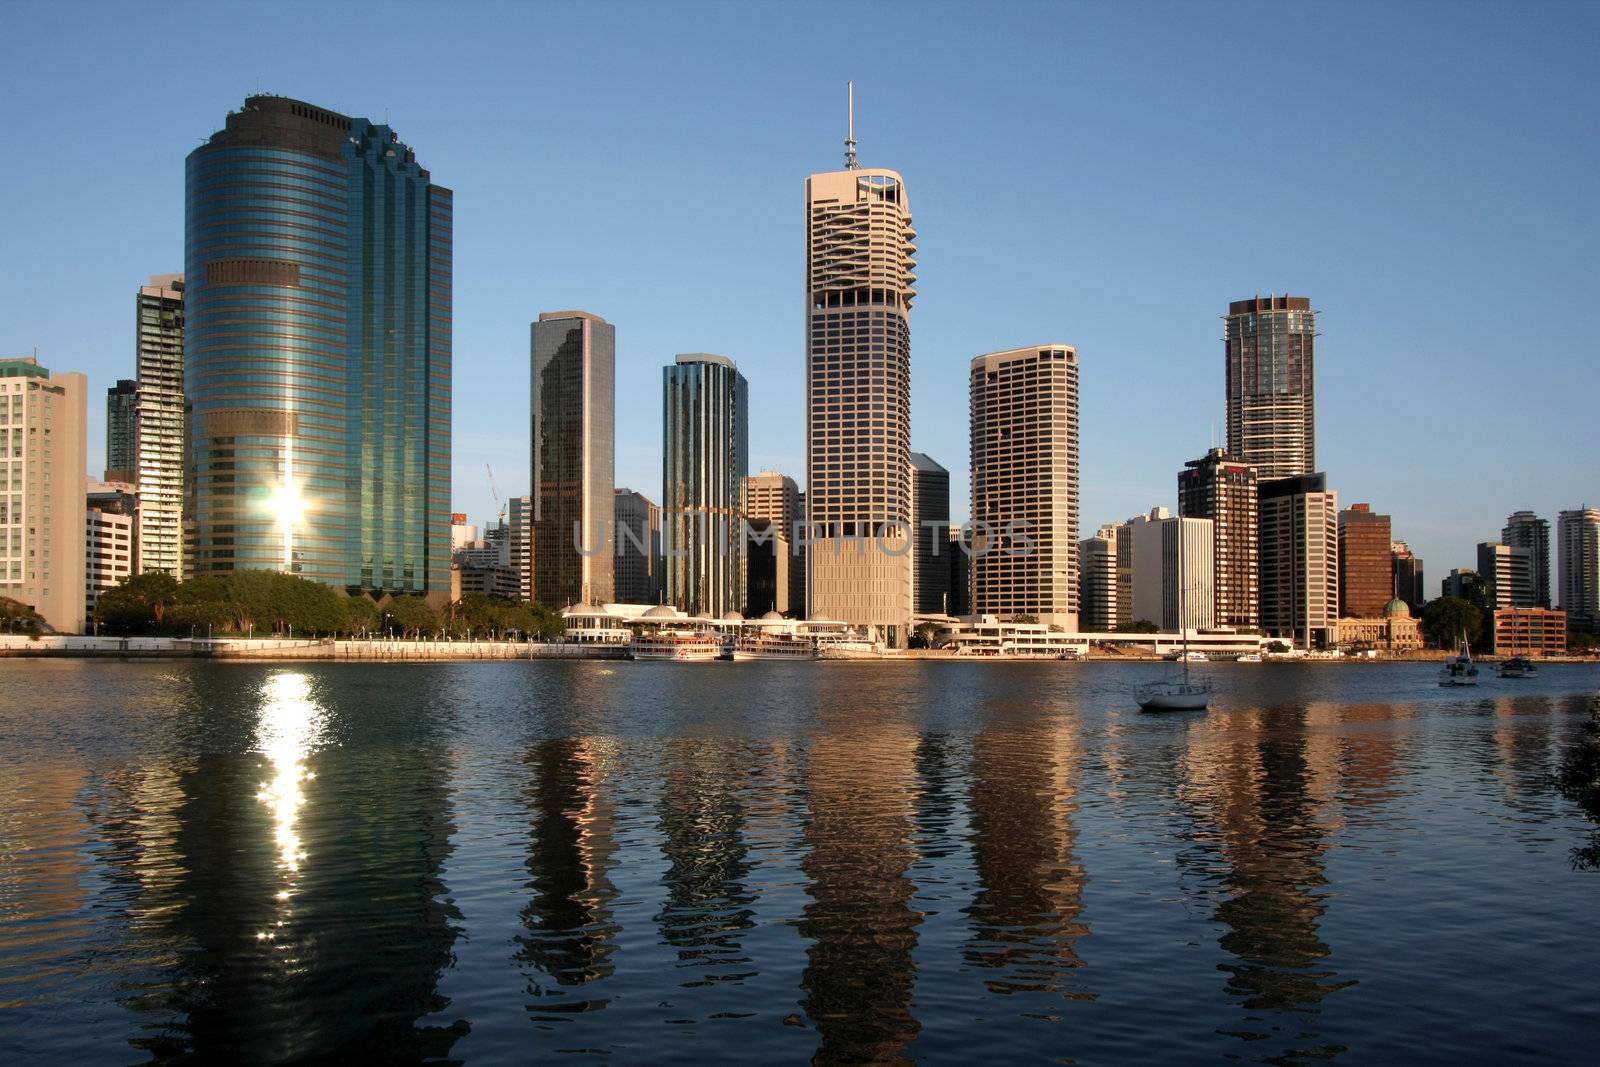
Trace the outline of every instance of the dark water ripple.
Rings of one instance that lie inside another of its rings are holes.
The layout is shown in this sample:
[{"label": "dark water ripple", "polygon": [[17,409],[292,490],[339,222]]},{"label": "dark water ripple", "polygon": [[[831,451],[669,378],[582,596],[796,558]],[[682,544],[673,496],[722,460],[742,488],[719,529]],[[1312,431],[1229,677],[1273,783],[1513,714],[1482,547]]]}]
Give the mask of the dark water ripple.
[{"label": "dark water ripple", "polygon": [[1588,1062],[1600,1032],[1592,932],[1599,871],[1574,869],[1574,850],[1594,845],[1600,802],[1558,788],[1600,684],[1594,667],[1548,667],[1538,680],[1488,683],[1467,696],[1435,688],[1426,665],[1217,668],[1218,706],[1206,716],[1146,717],[1128,707],[1139,667],[1104,664],[725,664],[511,663],[278,666],[49,662],[0,664],[0,1053],[9,1062],[523,1062],[559,1056],[607,1062],[1464,1062]]}]

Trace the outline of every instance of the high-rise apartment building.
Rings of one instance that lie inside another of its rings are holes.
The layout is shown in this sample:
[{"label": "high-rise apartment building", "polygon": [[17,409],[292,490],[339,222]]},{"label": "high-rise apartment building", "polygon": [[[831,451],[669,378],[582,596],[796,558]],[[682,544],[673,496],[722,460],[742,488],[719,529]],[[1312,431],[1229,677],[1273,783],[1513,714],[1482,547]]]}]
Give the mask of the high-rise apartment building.
[{"label": "high-rise apartment building", "polygon": [[1558,512],[1557,543],[1559,607],[1567,612],[1570,626],[1600,632],[1600,508],[1583,508]]},{"label": "high-rise apartment building", "polygon": [[[805,618],[805,556],[797,543],[804,520],[803,496],[793,478],[776,471],[766,471],[747,477],[745,485],[745,508],[750,523],[766,522],[770,524],[771,537],[783,541],[781,563],[775,560],[774,565],[783,567],[787,572],[783,582],[787,594],[781,605],[771,610],[797,617]],[[779,583],[774,577],[774,590]]]},{"label": "high-rise apartment building", "polygon": [[531,479],[533,504],[535,599],[556,610],[575,604],[599,604],[614,601],[614,530],[615,328],[602,318],[583,311],[544,312],[531,328]]},{"label": "high-rise apartment building", "polygon": [[450,593],[450,515],[452,192],[435,184],[391,127],[282,97],[256,95],[187,159],[183,362],[185,393],[191,406],[187,486],[197,575],[256,569],[282,570],[350,590],[424,594],[441,601]]},{"label": "high-rise apartment building", "polygon": [[184,275],[152,275],[149,284],[140,288],[136,298],[137,336],[137,392],[135,426],[135,478],[140,500],[136,531],[140,570],[161,572],[183,580],[185,543],[183,519],[186,446],[184,375]]},{"label": "high-rise apartment building", "polygon": [[0,361],[0,511],[0,595],[30,606],[56,631],[82,633],[85,618],[86,444],[87,381],[80,373],[53,374],[31,357]]},{"label": "high-rise apartment building", "polygon": [[137,381],[124,379],[107,389],[106,404],[106,453],[104,471],[105,480],[111,482],[134,482],[136,477],[136,462]]},{"label": "high-rise apartment building", "polygon": [[663,489],[662,522],[665,551],[667,603],[691,614],[721,615],[744,610],[746,580],[743,488],[748,474],[748,387],[733,361],[723,356],[696,353],[678,355],[673,364],[663,368]]},{"label": "high-rise apartment building", "polygon": [[1403,601],[1414,613],[1419,612],[1428,599],[1424,589],[1424,560],[1416,556],[1405,541],[1393,541],[1391,547],[1394,597]]},{"label": "high-rise apartment building", "polygon": [[810,615],[878,627],[891,644],[904,648],[913,607],[911,535],[910,432],[910,311],[915,292],[915,232],[904,181],[896,171],[858,167],[852,137],[847,143],[846,170],[814,174],[806,180],[807,326],[806,344],[807,518],[815,534],[808,552],[806,607]]},{"label": "high-rise apartment building", "polygon": [[1225,322],[1225,350],[1227,454],[1254,465],[1260,480],[1306,474],[1316,471],[1314,402],[1316,317],[1308,298],[1283,295],[1231,302]]},{"label": "high-rise apartment building", "polygon": [[1029,615],[1070,630],[1077,630],[1079,482],[1078,358],[1073,346],[1049,344],[976,356],[970,367],[971,441],[973,520],[983,547],[973,558],[974,612],[1004,616]]},{"label": "high-rise apartment building", "polygon": [[1529,554],[1530,579],[1532,603],[1525,606],[1551,608],[1550,527],[1548,521],[1538,517],[1533,511],[1522,510],[1509,515],[1502,531],[1501,542],[1514,548],[1525,549]]},{"label": "high-rise apartment building", "polygon": [[532,523],[533,503],[531,496],[511,497],[507,506],[507,564],[516,573],[518,581],[518,600],[525,602],[533,600],[534,558],[534,531]]},{"label": "high-rise apartment building", "polygon": [[1373,513],[1368,503],[1356,503],[1338,514],[1339,610],[1341,618],[1380,618],[1394,595],[1391,525],[1390,516]]},{"label": "high-rise apartment building", "polygon": [[1117,552],[1118,533],[1115,524],[1102,525],[1094,537],[1079,541],[1079,613],[1081,629],[1090,632],[1110,632],[1116,628],[1118,583]]},{"label": "high-rise apartment building", "polygon": [[1338,493],[1327,488],[1325,474],[1318,473],[1259,482],[1260,596],[1262,630],[1305,647],[1327,647],[1336,641],[1338,614]]},{"label": "high-rise apartment building", "polygon": [[1223,448],[1212,448],[1204,457],[1188,462],[1178,476],[1179,515],[1188,518],[1204,518],[1212,521],[1216,625],[1251,629],[1259,626],[1258,489],[1255,467],[1245,461],[1229,457]]},{"label": "high-rise apartment building", "polygon": [[949,518],[949,471],[924,453],[912,452],[910,456],[911,467],[912,503],[914,611],[918,614],[946,614],[949,594],[950,570],[944,555],[947,551]]},{"label": "high-rise apartment building", "polygon": [[1214,554],[1215,536],[1211,519],[1174,517],[1164,508],[1155,508],[1148,515],[1138,516],[1128,522],[1132,561],[1132,616],[1135,621],[1148,620],[1166,631],[1211,629],[1215,627]]},{"label": "high-rise apartment building", "polygon": [[642,494],[627,488],[616,488],[615,493],[614,592],[617,602],[632,604],[657,604],[662,602],[664,575],[662,509]]},{"label": "high-rise apartment building", "polygon": [[1487,609],[1491,612],[1507,608],[1523,608],[1535,606],[1532,572],[1532,554],[1528,549],[1513,547],[1501,542],[1482,542],[1477,545],[1477,571],[1484,584],[1484,595]]}]

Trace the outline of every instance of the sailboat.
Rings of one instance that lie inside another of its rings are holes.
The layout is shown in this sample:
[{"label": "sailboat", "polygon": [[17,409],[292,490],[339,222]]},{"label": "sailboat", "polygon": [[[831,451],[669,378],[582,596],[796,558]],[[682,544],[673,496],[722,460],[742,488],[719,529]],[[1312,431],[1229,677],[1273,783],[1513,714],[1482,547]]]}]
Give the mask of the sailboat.
[{"label": "sailboat", "polygon": [[1190,678],[1190,664],[1197,660],[1204,661],[1205,657],[1198,653],[1191,654],[1188,645],[1189,628],[1185,624],[1182,564],[1185,553],[1179,548],[1178,615],[1184,650],[1179,658],[1182,668],[1181,679],[1173,678],[1137,686],[1133,693],[1142,711],[1206,710],[1211,693],[1209,681],[1192,682]]},{"label": "sailboat", "polygon": [[1439,685],[1443,687],[1458,686],[1476,686],[1478,670],[1471,657],[1470,646],[1463,633],[1456,654],[1446,660],[1439,674]]}]

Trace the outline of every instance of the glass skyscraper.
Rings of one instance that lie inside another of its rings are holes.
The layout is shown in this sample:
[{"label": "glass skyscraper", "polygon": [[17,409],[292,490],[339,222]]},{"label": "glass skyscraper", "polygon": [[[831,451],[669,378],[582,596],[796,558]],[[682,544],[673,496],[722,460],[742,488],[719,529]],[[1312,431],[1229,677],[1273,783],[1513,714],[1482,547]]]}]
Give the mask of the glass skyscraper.
[{"label": "glass skyscraper", "polygon": [[254,568],[287,571],[348,589],[449,595],[450,519],[452,192],[437,186],[391,128],[287,98],[255,95],[187,159],[185,388],[191,407],[188,486],[196,575]]},{"label": "glass skyscraper", "polygon": [[155,275],[137,294],[137,393],[135,443],[138,510],[136,539],[140,571],[158,571],[183,579],[183,510],[186,437],[184,429],[184,283],[182,275]]},{"label": "glass skyscraper", "polygon": [[1316,315],[1307,297],[1273,296],[1231,302],[1225,322],[1225,353],[1227,454],[1253,465],[1260,480],[1308,474],[1316,470],[1315,439],[1315,361]]},{"label": "glass skyscraper", "polygon": [[136,460],[137,382],[133,380],[118,380],[115,386],[107,389],[106,404],[106,454],[104,470],[105,481],[132,482],[136,480]]},{"label": "glass skyscraper", "polygon": [[700,353],[677,355],[675,363],[663,368],[663,496],[662,513],[667,603],[695,615],[719,616],[744,610],[746,583],[744,519],[744,491],[748,465],[748,393],[746,380],[727,357]]}]

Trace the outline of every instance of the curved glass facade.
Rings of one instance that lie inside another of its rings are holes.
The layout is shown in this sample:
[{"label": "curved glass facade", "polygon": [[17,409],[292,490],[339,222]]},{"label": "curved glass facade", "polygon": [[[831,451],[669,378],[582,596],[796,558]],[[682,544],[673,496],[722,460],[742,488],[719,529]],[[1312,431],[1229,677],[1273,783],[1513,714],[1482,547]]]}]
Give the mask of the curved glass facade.
[{"label": "curved glass facade", "polygon": [[195,575],[246,569],[284,570],[350,589],[448,593],[452,201],[389,128],[285,98],[252,97],[209,142],[188,156],[186,180],[186,391],[192,407],[189,441],[190,532]]},{"label": "curved glass facade", "polygon": [[744,519],[744,491],[748,465],[748,383],[730,359],[708,354],[683,354],[663,370],[663,492],[662,515],[667,603],[691,614],[720,615],[744,610],[746,586]]}]

